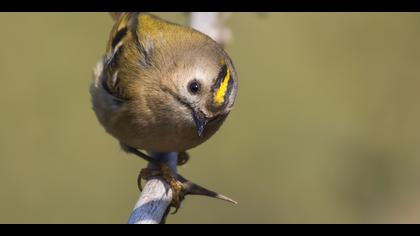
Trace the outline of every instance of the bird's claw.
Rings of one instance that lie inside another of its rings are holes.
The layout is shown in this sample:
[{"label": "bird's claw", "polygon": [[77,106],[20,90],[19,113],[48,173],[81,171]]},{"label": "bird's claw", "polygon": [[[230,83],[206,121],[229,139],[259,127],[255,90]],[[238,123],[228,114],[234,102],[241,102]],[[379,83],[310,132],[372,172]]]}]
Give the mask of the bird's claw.
[{"label": "bird's claw", "polygon": [[138,182],[139,190],[142,191],[141,179],[147,180],[153,177],[161,176],[169,185],[172,191],[172,200],[170,206],[176,208],[172,214],[176,213],[180,207],[182,202],[185,198],[186,195],[200,195],[219,199],[233,203],[237,205],[237,202],[225,196],[207,189],[196,184],[186,179],[180,175],[177,175],[172,172],[169,166],[161,162],[158,169],[150,169],[146,168],[141,170],[138,178]]}]

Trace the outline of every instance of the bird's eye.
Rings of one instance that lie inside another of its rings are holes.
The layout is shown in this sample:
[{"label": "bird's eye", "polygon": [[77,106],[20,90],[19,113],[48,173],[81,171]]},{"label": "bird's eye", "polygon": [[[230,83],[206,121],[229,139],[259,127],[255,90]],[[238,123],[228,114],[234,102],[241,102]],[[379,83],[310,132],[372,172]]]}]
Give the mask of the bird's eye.
[{"label": "bird's eye", "polygon": [[201,87],[200,83],[196,80],[191,80],[193,81],[189,82],[188,87],[189,92],[193,94],[196,94],[200,92],[201,88]]}]

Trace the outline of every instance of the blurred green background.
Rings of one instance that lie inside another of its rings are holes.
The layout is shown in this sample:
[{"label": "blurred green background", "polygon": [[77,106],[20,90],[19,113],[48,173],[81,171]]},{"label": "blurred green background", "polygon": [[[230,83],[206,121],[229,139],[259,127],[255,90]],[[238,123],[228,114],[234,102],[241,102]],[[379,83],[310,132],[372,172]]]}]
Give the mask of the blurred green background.
[{"label": "blurred green background", "polygon": [[[420,223],[420,14],[410,13],[272,13],[261,15],[250,13],[234,13],[227,23],[233,31],[233,42],[226,48],[234,61],[240,77],[240,87],[235,109],[218,134],[206,143],[190,151],[192,160],[179,171],[191,180],[230,196],[241,203],[235,206],[217,200],[189,196],[177,214],[168,218],[168,223]],[[136,185],[137,172],[146,165],[144,161],[120,151],[117,142],[103,131],[91,109],[89,87],[93,67],[104,52],[112,22],[108,13],[0,13],[0,80],[1,84],[0,147],[0,223],[126,223],[139,194]],[[157,13],[163,18],[183,24],[187,24],[187,16],[181,13]]]}]

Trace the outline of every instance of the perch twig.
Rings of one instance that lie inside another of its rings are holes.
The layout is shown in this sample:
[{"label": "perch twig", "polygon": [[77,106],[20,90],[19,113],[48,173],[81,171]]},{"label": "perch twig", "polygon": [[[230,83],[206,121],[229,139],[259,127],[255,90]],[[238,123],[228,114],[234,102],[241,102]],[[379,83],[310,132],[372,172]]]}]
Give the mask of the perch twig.
[{"label": "perch twig", "polygon": [[[147,181],[130,217],[128,224],[157,224],[162,223],[162,219],[165,219],[168,212],[168,209],[172,199],[172,191],[167,182],[163,178],[159,177],[154,177]],[[178,157],[178,153],[174,152],[167,153],[151,153],[151,157],[157,159],[162,162],[169,166],[174,173],[176,173],[177,161]],[[148,168],[153,168],[153,164],[149,164]]]}]

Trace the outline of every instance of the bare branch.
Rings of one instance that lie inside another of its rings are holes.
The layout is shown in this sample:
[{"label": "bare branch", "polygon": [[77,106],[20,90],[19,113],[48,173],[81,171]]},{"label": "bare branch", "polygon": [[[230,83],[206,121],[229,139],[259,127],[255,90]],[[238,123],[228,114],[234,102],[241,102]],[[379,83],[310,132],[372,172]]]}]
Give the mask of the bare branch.
[{"label": "bare branch", "polygon": [[[166,216],[168,208],[172,200],[172,191],[169,185],[163,178],[159,177],[155,177],[147,181],[144,187],[140,197],[137,202],[131,215],[128,224],[158,224],[162,222]],[[166,164],[176,173],[177,162],[178,158],[178,153],[174,152],[168,153],[151,153],[151,157],[152,157]],[[151,164],[149,164],[148,168],[152,169],[155,167]]]}]

